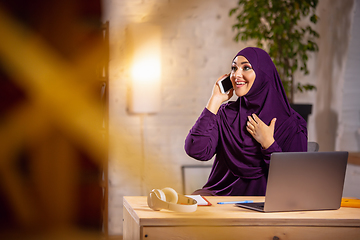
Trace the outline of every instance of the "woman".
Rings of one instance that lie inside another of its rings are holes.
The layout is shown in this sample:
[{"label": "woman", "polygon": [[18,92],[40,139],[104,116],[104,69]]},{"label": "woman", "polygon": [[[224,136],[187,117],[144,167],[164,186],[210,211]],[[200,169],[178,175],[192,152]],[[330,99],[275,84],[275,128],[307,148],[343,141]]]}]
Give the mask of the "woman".
[{"label": "woman", "polygon": [[[217,82],[225,76],[219,78],[213,89],[212,95],[206,107],[190,131],[185,141],[185,150],[189,156],[199,160],[205,161],[209,160],[216,154],[213,166],[208,180],[202,189],[196,191],[192,194],[211,195],[260,196],[265,195],[267,178],[271,152],[292,152],[307,151],[307,135],[306,122],[290,107],[277,71],[269,55],[262,49],[249,47],[242,50],[233,59],[230,76],[234,88],[227,93],[222,95]],[[237,100],[221,104],[231,98],[234,93],[238,96]]]}]

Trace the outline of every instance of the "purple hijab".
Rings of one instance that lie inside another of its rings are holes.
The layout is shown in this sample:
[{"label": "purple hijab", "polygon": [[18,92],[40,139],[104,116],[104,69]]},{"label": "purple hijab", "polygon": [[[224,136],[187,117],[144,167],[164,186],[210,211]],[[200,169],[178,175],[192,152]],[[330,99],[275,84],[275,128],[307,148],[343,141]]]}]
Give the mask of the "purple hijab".
[{"label": "purple hijab", "polygon": [[[306,122],[290,106],[276,68],[270,57],[263,49],[249,47],[240,51],[235,57],[240,55],[245,57],[251,64],[256,74],[255,80],[249,92],[244,97],[239,97],[236,101],[223,104],[216,115],[211,116],[210,112],[205,109],[191,130],[185,142],[185,150],[191,156],[199,160],[208,160],[216,153],[216,157],[208,181],[203,188],[217,195],[264,195],[266,187],[266,182],[271,152],[280,151],[306,151],[307,135]],[[275,143],[266,150],[262,149],[260,144],[246,130],[247,117],[254,113],[268,126],[272,119],[276,118],[274,134]]]}]

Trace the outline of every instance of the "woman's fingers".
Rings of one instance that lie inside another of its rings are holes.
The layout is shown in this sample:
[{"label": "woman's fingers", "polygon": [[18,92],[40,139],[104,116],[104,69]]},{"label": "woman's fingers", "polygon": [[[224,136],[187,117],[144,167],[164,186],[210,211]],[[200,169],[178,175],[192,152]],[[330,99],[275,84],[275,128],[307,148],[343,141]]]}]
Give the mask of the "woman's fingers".
[{"label": "woman's fingers", "polygon": [[247,123],[247,128],[251,129],[249,130],[254,130],[255,126],[253,124],[253,122],[252,124],[249,120]]},{"label": "woman's fingers", "polygon": [[251,116],[248,116],[248,120],[246,128],[247,130],[254,138],[256,140],[266,149],[269,146],[274,142],[274,138],[273,137],[276,119],[276,118],[272,119],[272,120],[269,126],[264,123],[256,114],[252,114]]},{"label": "woman's fingers", "polygon": [[264,122],[255,114],[253,114],[251,115],[254,120],[257,124],[264,124]]},{"label": "woman's fingers", "polygon": [[253,136],[254,136],[253,130],[251,129],[247,126],[246,128],[249,133]]}]

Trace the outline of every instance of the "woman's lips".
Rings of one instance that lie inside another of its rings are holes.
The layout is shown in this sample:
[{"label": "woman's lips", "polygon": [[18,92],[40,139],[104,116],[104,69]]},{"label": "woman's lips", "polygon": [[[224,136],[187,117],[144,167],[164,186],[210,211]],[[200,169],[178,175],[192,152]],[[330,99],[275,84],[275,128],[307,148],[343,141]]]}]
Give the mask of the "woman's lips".
[{"label": "woman's lips", "polygon": [[246,83],[246,81],[239,81],[235,80],[235,84],[237,87],[241,87],[245,85]]}]

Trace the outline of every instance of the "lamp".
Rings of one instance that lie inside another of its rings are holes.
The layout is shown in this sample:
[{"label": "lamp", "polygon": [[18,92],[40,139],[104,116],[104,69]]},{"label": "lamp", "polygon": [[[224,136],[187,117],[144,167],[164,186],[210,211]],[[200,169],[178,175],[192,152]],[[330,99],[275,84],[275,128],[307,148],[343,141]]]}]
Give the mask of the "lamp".
[{"label": "lamp", "polygon": [[131,79],[128,106],[128,110],[132,113],[157,113],[160,109],[160,103],[161,93],[160,89],[161,85],[161,30],[159,26],[145,23],[136,23],[131,25],[128,27],[127,38],[128,43],[127,47],[130,49]]}]

